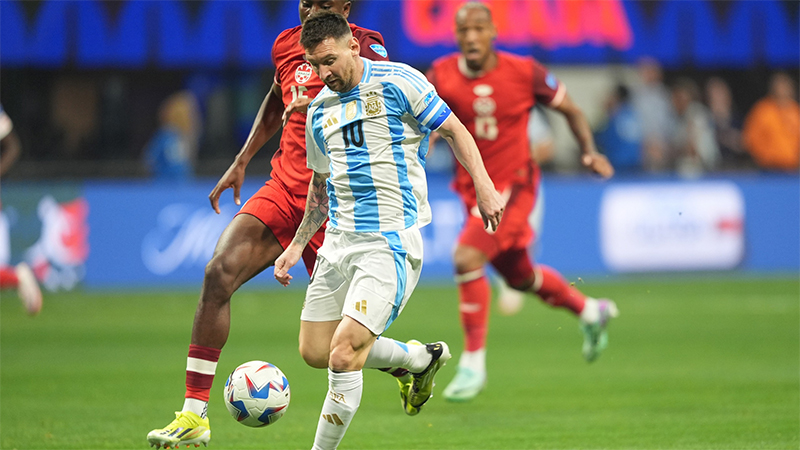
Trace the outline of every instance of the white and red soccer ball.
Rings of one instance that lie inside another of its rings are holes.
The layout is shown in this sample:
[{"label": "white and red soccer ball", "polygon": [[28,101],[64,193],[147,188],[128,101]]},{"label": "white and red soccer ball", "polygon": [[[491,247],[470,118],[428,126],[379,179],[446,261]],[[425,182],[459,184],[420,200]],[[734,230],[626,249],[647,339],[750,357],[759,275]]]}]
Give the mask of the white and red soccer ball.
[{"label": "white and red soccer ball", "polygon": [[263,361],[250,361],[239,366],[229,375],[224,387],[224,398],[226,407],[232,416],[241,424],[252,427],[260,427],[272,424],[285,414],[290,401],[290,387],[287,379],[280,369],[274,365]]}]

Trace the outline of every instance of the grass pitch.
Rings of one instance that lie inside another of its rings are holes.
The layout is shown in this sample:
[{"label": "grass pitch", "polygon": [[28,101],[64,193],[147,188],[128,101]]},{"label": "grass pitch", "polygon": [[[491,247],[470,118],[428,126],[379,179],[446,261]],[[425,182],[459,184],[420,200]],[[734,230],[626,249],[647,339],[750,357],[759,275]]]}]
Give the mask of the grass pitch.
[{"label": "grass pitch", "polygon": [[[492,314],[488,347],[489,384],[484,392],[471,403],[453,404],[436,395],[416,418],[402,414],[395,383],[387,374],[366,370],[363,403],[340,449],[631,449],[693,449],[798,448],[800,444],[800,285],[797,279],[737,280],[657,279],[580,284],[587,294],[614,298],[622,314],[610,327],[610,348],[594,364],[586,364],[580,355],[581,338],[575,317],[528,297],[524,310],[512,318]],[[25,317],[13,293],[4,293],[0,308],[0,447],[7,449],[145,449],[147,431],[166,425],[182,405],[185,360],[197,296],[196,292],[78,293],[47,295],[41,317]],[[297,330],[303,290],[242,291],[234,297],[232,333],[220,360],[211,398],[212,449],[309,449],[327,386],[325,371],[307,368],[297,353]],[[226,376],[238,363],[259,358],[278,364],[291,382],[292,402],[286,415],[273,426],[252,430],[231,420],[222,402],[222,389]],[[386,335],[399,339],[446,340],[457,356],[462,347],[455,288],[421,287]],[[456,358],[440,372],[435,393],[440,393],[455,373]]]}]

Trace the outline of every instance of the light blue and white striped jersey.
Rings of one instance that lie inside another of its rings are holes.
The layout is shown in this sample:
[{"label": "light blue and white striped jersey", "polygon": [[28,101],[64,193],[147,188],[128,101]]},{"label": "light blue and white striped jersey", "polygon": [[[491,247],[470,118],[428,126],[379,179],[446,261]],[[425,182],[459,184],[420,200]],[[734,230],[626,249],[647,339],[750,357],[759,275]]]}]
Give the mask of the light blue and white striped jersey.
[{"label": "light blue and white striped jersey", "polygon": [[331,173],[326,186],[330,204],[328,225],[345,231],[376,232],[404,230],[415,225],[421,227],[431,222],[431,213],[427,198],[427,184],[424,169],[430,131],[440,127],[452,112],[421,72],[404,64],[391,62],[375,62],[363,58],[364,73],[358,85],[348,92],[338,94],[325,86],[309,106],[306,124],[307,167],[319,173]]}]

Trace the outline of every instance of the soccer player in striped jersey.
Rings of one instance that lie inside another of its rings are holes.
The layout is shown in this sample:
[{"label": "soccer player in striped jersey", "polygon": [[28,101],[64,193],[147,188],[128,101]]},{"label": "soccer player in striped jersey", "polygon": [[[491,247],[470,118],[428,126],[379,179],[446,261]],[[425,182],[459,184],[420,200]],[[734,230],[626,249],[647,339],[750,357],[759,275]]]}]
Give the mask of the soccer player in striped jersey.
[{"label": "soccer player in striped jersey", "polygon": [[300,37],[307,59],[326,86],[309,106],[306,122],[307,163],[314,172],[309,188],[305,215],[292,242],[275,262],[275,278],[285,285],[291,282],[287,270],[300,260],[303,248],[328,217],[329,222],[307,293],[300,326],[316,329],[316,340],[329,344],[329,350],[319,357],[328,359],[329,388],[318,424],[313,449],[336,449],[362,400],[362,367],[404,367],[414,374],[408,402],[418,408],[431,396],[434,375],[451,355],[444,341],[422,346],[405,345],[381,336],[399,315],[418,281],[422,266],[422,241],[419,229],[431,221],[424,167],[430,131],[437,130],[452,145],[459,160],[472,175],[476,187],[477,205],[485,225],[496,229],[503,212],[503,201],[487,174],[473,138],[421,73],[401,63],[373,62],[360,57],[359,41],[352,36],[345,17],[334,13],[322,13],[306,20]]},{"label": "soccer player in striped jersey", "polygon": [[541,104],[557,111],[565,116],[582,150],[582,164],[605,178],[612,176],[614,171],[607,159],[596,151],[590,128],[583,114],[569,96],[565,86],[535,59],[495,50],[493,42],[497,35],[488,6],[478,2],[471,2],[461,6],[456,15],[456,37],[461,51],[435,60],[427,76],[442,97],[465,123],[476,140],[488,172],[508,201],[502,225],[491,235],[482,229],[480,217],[475,214],[475,193],[472,181],[466,172],[457,167],[454,185],[465,206],[468,216],[458,241],[454,256],[462,325],[465,333],[465,350],[460,359],[457,375],[443,392],[445,398],[454,401],[471,400],[482,390],[486,382],[486,340],[491,293],[484,267],[490,263],[512,288],[537,295],[552,306],[566,309],[578,317],[584,334],[583,355],[589,361],[596,359],[607,343],[606,325],[617,313],[616,304],[610,300],[589,298],[568,283],[555,269],[539,264],[533,265],[527,249],[533,235],[528,219],[534,206],[539,183],[539,169],[529,152],[527,130],[529,113],[534,105]]},{"label": "soccer player in striped jersey", "polygon": [[[218,359],[229,334],[231,313],[231,296],[241,285],[270,266],[291,241],[304,213],[306,195],[311,173],[305,162],[305,113],[307,105],[324,86],[304,58],[304,52],[299,43],[301,25],[283,31],[275,40],[272,50],[272,58],[276,69],[273,86],[266,96],[256,117],[250,134],[236,158],[209,195],[212,208],[219,214],[219,199],[224,191],[231,187],[236,205],[241,204],[239,196],[249,161],[283,125],[280,147],[273,157],[271,178],[247,201],[222,234],[206,269],[198,307],[195,315],[186,366],[186,387],[183,407],[174,420],[164,428],[152,430],[146,437],[151,446],[175,447],[179,445],[206,444],[210,441],[210,426],[206,411]],[[363,56],[375,60],[385,60],[387,56],[380,33],[350,24],[352,32],[360,42]],[[301,24],[313,12],[330,9],[348,16],[352,2],[345,0],[299,0],[298,5]],[[310,240],[302,255],[309,273],[323,238],[321,230]],[[327,367],[327,362],[305,359],[313,367]],[[412,414],[417,410],[405,408],[407,413]],[[301,335],[300,342],[310,342]]]}]

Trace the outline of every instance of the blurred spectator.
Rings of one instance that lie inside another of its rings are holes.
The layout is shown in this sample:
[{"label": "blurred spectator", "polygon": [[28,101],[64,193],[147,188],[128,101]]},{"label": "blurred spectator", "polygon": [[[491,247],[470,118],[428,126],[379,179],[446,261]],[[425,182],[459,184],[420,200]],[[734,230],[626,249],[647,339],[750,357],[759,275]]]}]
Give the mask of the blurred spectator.
[{"label": "blurred spectator", "polygon": [[[10,223],[5,211],[0,210],[0,290],[16,289],[19,297],[29,314],[34,315],[39,313],[42,307],[42,294],[33,271],[25,262],[21,262],[15,266],[10,265],[11,254],[10,233]],[[12,121],[0,105],[0,175],[4,175],[11,167],[18,158],[21,152],[21,147],[19,138],[13,127]]]},{"label": "blurred spectator", "polygon": [[595,139],[598,145],[606,155],[614,167],[619,172],[633,172],[642,169],[642,145],[643,133],[641,120],[630,101],[630,93],[627,87],[620,83],[612,92],[606,102],[605,107],[607,114],[607,121],[604,127],[595,134]]},{"label": "blurred spectator", "polygon": [[638,72],[641,84],[634,89],[633,96],[633,103],[641,122],[643,133],[644,165],[647,169],[655,171],[668,169],[669,162],[667,141],[673,127],[672,124],[673,118],[669,92],[663,83],[663,76],[660,64],[652,58],[644,58],[639,61]]},{"label": "blurred spectator", "polygon": [[711,116],[708,110],[699,100],[699,88],[695,82],[686,78],[680,78],[672,88],[672,102],[675,113],[675,127],[670,140],[671,148],[670,152],[674,166],[678,173],[685,175],[697,175],[705,171],[714,170],[719,162],[719,149],[717,145]]},{"label": "blurred spectator", "polygon": [[800,107],[795,99],[795,88],[792,79],[784,73],[778,73],[772,77],[768,96],[757,102],[745,119],[743,138],[745,145],[759,166],[766,169],[789,170],[798,170],[800,155]]},{"label": "blurred spectator", "polygon": [[748,166],[752,160],[744,149],[742,142],[741,131],[742,120],[734,107],[730,88],[726,81],[718,77],[712,77],[707,82],[705,88],[705,94],[708,107],[710,111],[714,127],[716,141],[719,148],[721,159],[721,165],[726,168],[742,168]]},{"label": "blurred spectator", "polygon": [[152,175],[157,179],[179,181],[191,178],[196,157],[201,123],[198,103],[193,94],[187,91],[181,91],[170,96],[161,105],[159,111],[160,128],[147,145],[145,151],[146,163]]},{"label": "blurred spectator", "polygon": [[541,106],[537,105],[532,109],[528,124],[528,137],[530,145],[530,151],[533,158],[539,166],[546,170],[551,168],[554,154],[554,136],[547,114]]}]

